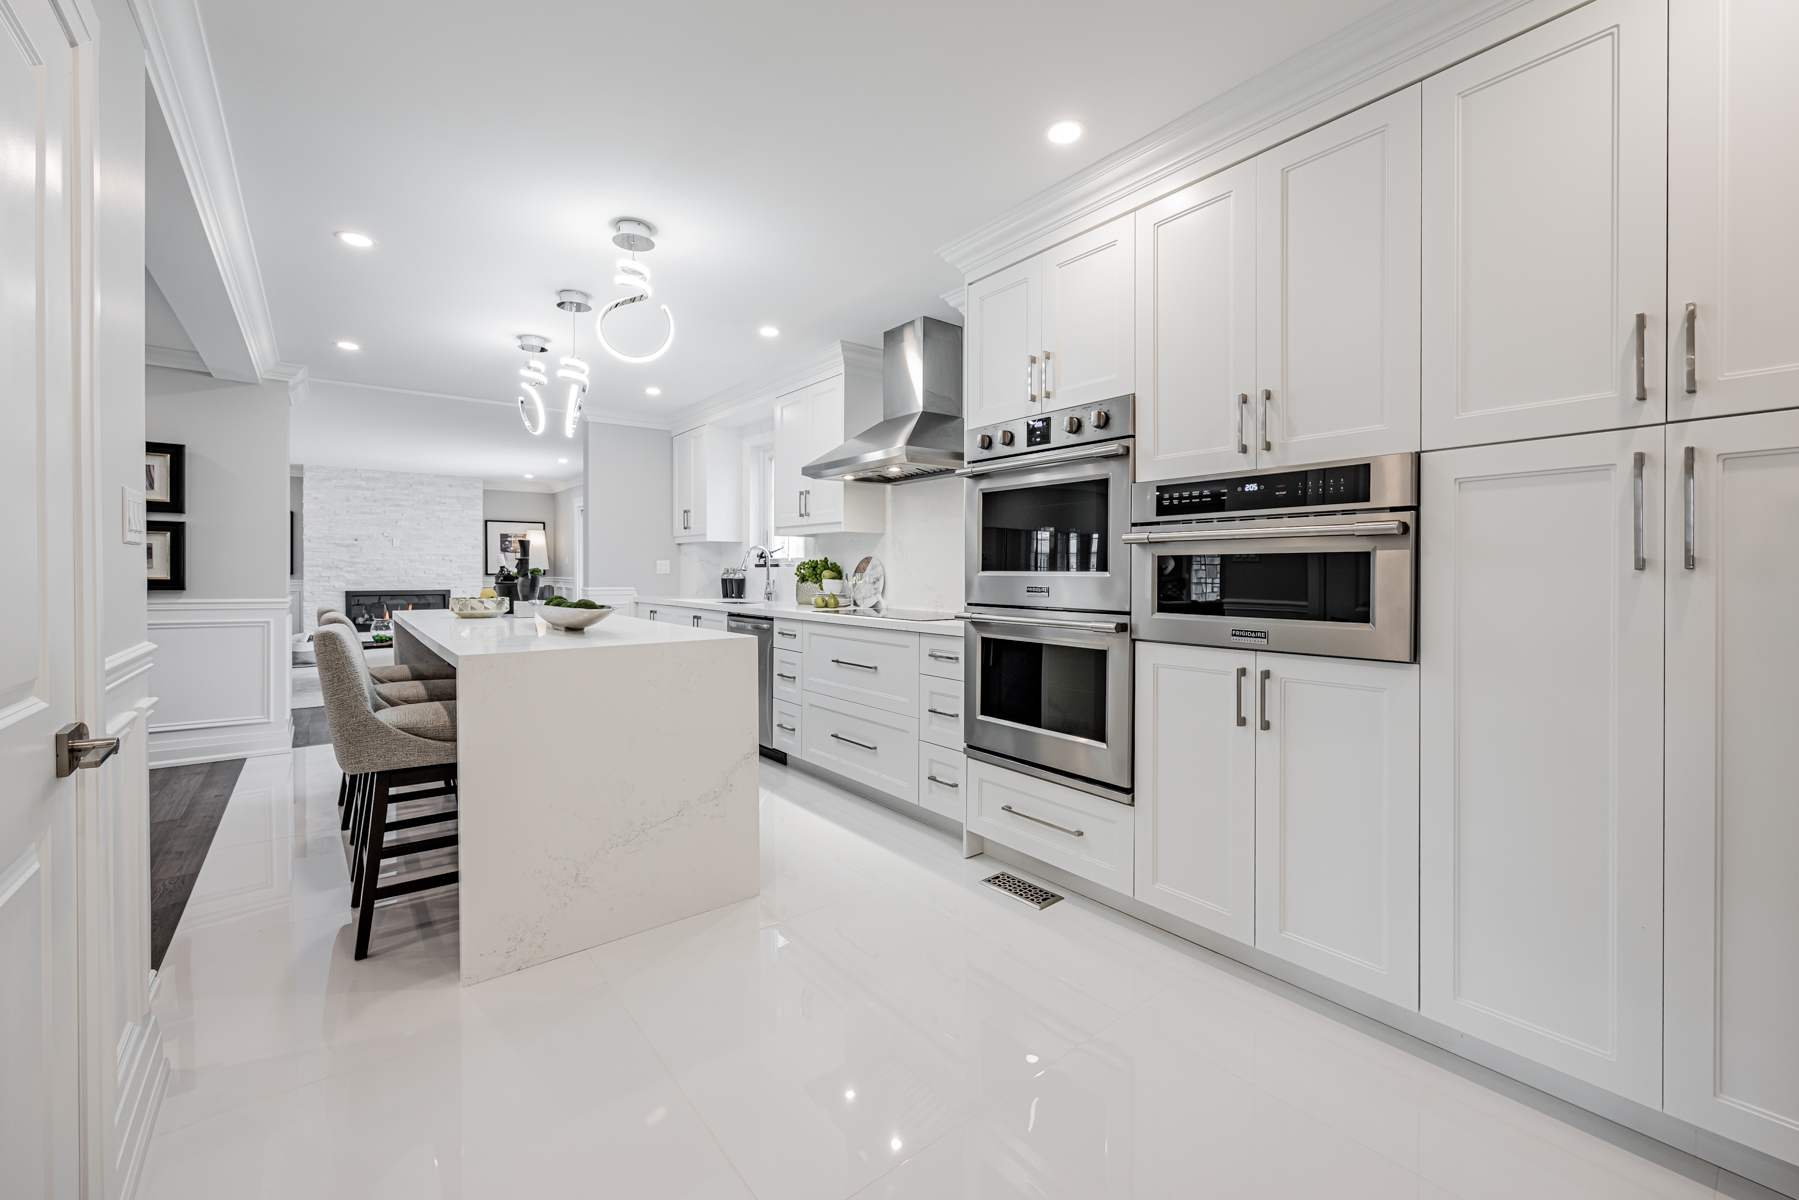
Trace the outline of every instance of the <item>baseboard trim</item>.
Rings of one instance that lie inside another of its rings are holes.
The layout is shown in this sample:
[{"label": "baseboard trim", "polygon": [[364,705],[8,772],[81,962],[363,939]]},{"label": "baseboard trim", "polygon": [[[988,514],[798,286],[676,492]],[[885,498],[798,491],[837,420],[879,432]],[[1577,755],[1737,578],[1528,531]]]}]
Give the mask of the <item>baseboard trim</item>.
[{"label": "baseboard trim", "polygon": [[877,790],[812,763],[790,753],[787,764],[859,797],[881,805],[895,812],[960,839],[963,835],[963,824],[913,802]]},{"label": "baseboard trim", "polygon": [[230,731],[212,734],[189,735],[184,732],[168,733],[152,732],[149,736],[149,767],[153,769],[238,758],[258,757],[287,752],[292,748],[293,730],[291,715],[281,726],[260,728],[253,731]]}]

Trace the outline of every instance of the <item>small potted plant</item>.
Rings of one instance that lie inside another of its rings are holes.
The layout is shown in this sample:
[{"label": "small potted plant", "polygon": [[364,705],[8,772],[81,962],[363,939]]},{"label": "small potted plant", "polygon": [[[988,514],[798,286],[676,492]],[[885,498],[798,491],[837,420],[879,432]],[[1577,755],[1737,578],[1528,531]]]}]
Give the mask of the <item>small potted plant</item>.
[{"label": "small potted plant", "polygon": [[828,594],[831,590],[823,586],[827,581],[835,581],[841,591],[841,566],[826,558],[801,561],[796,567],[796,603],[802,606],[813,605],[822,591]]}]

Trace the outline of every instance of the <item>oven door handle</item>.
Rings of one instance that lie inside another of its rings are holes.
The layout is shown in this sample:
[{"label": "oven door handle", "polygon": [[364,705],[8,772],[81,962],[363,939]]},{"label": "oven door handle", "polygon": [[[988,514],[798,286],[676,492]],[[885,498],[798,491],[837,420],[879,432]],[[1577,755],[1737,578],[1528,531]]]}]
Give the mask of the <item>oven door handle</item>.
[{"label": "oven door handle", "polygon": [[1126,622],[1069,621],[1040,617],[1005,616],[962,612],[956,614],[956,618],[964,621],[1022,625],[1060,629],[1070,629],[1112,634],[1129,632],[1130,625]]},{"label": "oven door handle", "polygon": [[1123,535],[1123,542],[1130,544],[1200,541],[1233,541],[1275,538],[1306,538],[1311,537],[1404,535],[1411,529],[1407,522],[1399,520],[1345,523],[1304,526],[1223,527],[1214,529],[1195,529],[1148,532],[1134,531]]},{"label": "oven door handle", "polygon": [[1015,469],[1021,470],[1076,461],[1114,457],[1129,454],[1130,446],[1122,441],[1103,444],[1077,447],[1066,450],[1045,452],[992,461],[955,471],[957,476],[977,476]]}]

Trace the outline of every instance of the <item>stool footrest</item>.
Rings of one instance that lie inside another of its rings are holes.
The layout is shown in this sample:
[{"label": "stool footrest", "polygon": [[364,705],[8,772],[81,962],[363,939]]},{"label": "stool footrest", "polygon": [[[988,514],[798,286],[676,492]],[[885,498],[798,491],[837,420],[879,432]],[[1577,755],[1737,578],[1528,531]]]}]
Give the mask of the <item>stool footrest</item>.
[{"label": "stool footrest", "polygon": [[402,880],[396,883],[374,888],[372,896],[365,898],[365,902],[371,903],[438,887],[458,883],[458,871],[448,872]]},{"label": "stool footrest", "polygon": [[452,808],[447,810],[389,821],[385,823],[385,830],[389,832],[431,824],[458,820],[458,809]]},{"label": "stool footrest", "polygon": [[380,857],[385,860],[446,848],[455,847],[458,843],[457,835],[453,833],[435,837],[423,838],[405,842],[383,843],[380,852]]}]

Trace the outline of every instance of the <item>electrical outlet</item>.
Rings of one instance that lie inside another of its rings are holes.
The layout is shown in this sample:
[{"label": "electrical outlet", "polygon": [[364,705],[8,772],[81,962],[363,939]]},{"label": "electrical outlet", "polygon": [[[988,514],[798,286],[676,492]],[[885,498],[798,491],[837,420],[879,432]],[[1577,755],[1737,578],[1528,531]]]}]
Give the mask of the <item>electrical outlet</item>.
[{"label": "electrical outlet", "polygon": [[670,560],[657,560],[656,565],[656,573],[660,575],[670,574]]}]

